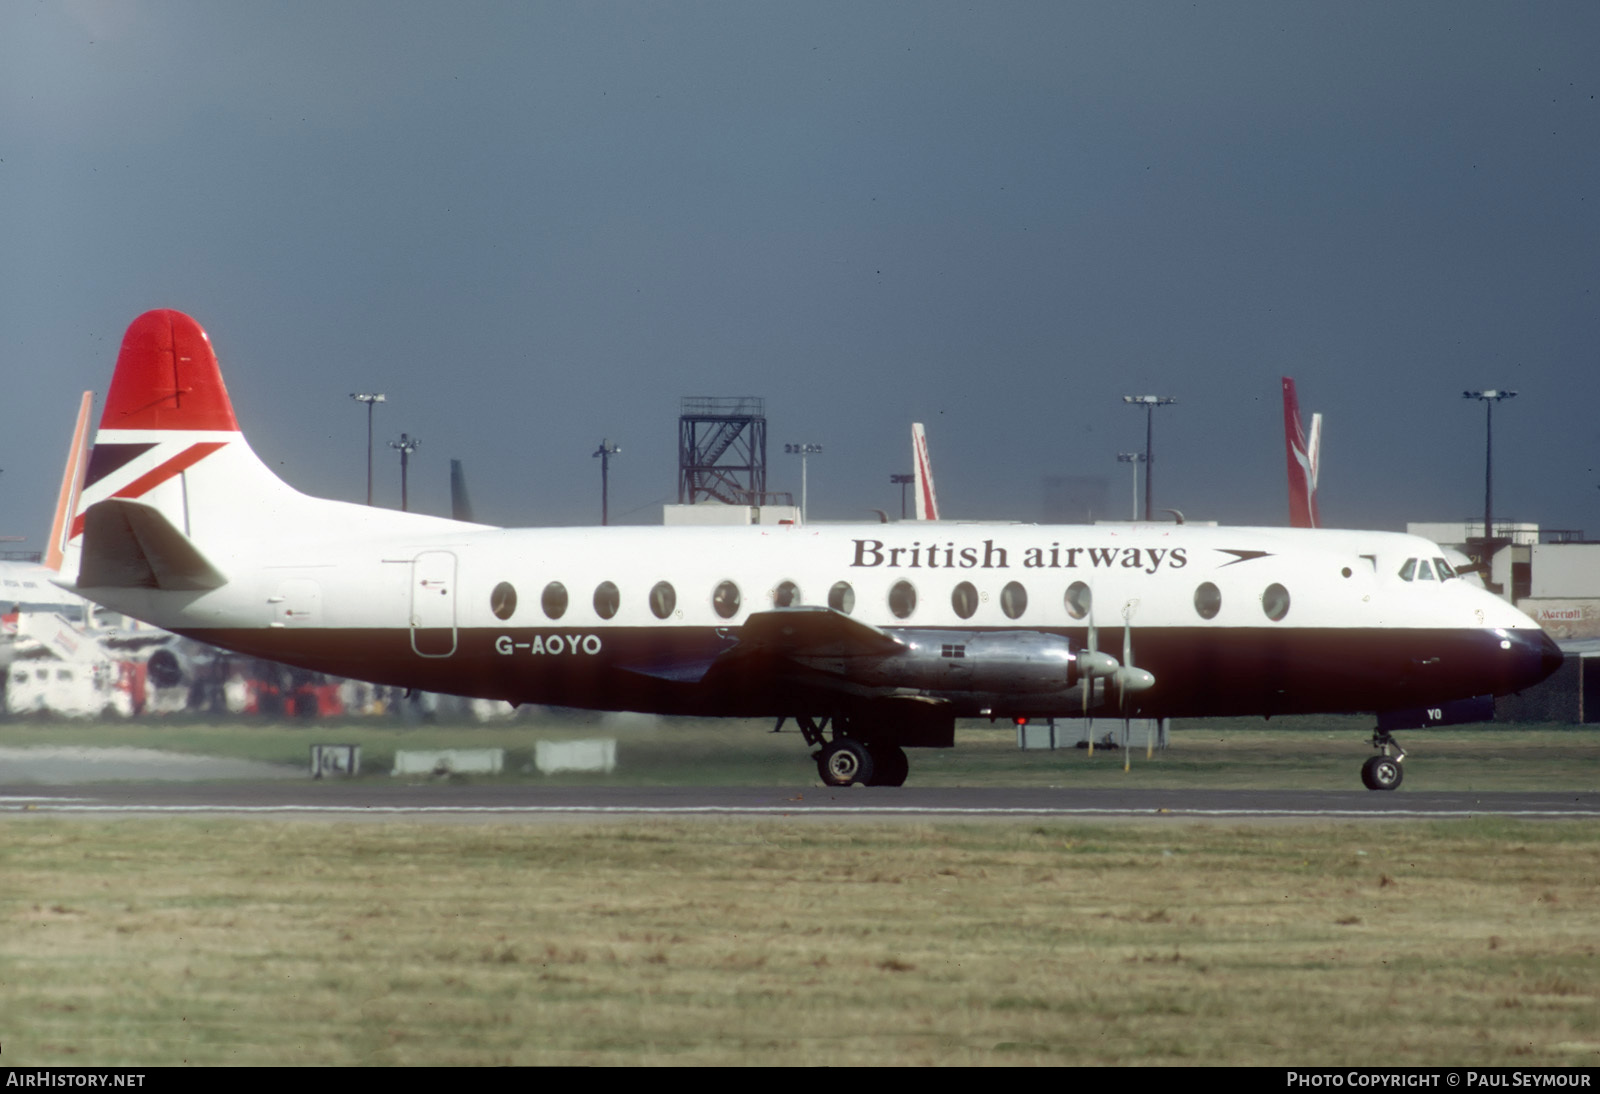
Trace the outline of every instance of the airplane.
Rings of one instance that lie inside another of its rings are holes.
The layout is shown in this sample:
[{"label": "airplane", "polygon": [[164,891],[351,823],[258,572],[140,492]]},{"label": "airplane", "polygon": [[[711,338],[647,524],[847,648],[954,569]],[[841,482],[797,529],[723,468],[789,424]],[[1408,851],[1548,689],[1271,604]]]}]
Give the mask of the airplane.
[{"label": "airplane", "polygon": [[1320,458],[1320,441],[1322,416],[1319,412],[1312,415],[1310,434],[1306,433],[1302,425],[1294,379],[1283,377],[1282,382],[1290,509],[1290,526],[1298,528],[1319,528],[1320,522],[1316,499]]},{"label": "airplane", "polygon": [[[66,540],[67,519],[77,508],[88,452],[88,428],[94,393],[85,391],[82,395],[72,442],[64,470],[48,542],[41,561],[0,560],[0,609],[13,633],[18,612],[58,613],[77,622],[87,622],[89,606],[83,599],[58,587],[55,580],[59,575]],[[0,650],[0,662],[5,661],[6,653]]]},{"label": "airplane", "polygon": [[927,440],[923,424],[919,422],[912,425],[913,471],[913,481],[915,496],[915,519],[924,521],[940,519],[936,497]]},{"label": "airplane", "polygon": [[[305,496],[284,483],[254,453],[240,430],[208,334],[183,312],[159,309],[136,318],[125,335],[100,421],[63,581],[83,596],[180,634],[248,654],[376,683],[506,701],[698,716],[793,717],[827,786],[904,784],[907,747],[953,747],[956,718],[1073,717],[1096,711],[1139,717],[1375,712],[1523,689],[1556,671],[1562,653],[1527,615],[1463,581],[1410,581],[1419,561],[1443,554],[1427,539],[1397,533],[1147,524],[1072,526],[970,523],[509,529]],[[1380,728],[1362,779],[1376,789],[1398,786],[1404,751]]]}]

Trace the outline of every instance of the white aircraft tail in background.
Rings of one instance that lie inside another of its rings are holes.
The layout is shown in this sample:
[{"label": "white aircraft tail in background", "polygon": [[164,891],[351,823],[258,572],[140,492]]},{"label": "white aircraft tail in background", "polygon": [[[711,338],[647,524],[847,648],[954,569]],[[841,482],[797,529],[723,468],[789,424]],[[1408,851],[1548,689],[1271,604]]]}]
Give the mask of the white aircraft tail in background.
[{"label": "white aircraft tail in background", "polygon": [[1312,415],[1309,437],[1302,426],[1294,380],[1285,376],[1282,381],[1291,527],[1306,528],[1320,527],[1316,496],[1318,482],[1320,439],[1322,417],[1320,413]]},{"label": "white aircraft tail in background", "polygon": [[912,423],[912,441],[914,465],[914,483],[917,520],[939,520],[939,514],[925,430],[922,423]]}]

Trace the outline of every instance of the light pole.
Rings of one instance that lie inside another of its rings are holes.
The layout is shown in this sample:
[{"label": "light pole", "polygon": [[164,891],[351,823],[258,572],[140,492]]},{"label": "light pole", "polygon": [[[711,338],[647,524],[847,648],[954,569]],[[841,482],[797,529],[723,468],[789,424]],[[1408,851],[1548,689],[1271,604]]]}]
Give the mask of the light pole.
[{"label": "light pole", "polygon": [[1151,395],[1126,395],[1122,397],[1125,404],[1141,406],[1147,410],[1147,438],[1145,454],[1146,469],[1144,517],[1145,521],[1151,520],[1153,484],[1153,412],[1156,407],[1175,404],[1176,398]]},{"label": "light pole", "polygon": [[1515,397],[1518,392],[1498,389],[1489,389],[1478,391],[1463,391],[1463,398],[1480,400],[1486,404],[1486,461],[1485,484],[1484,523],[1485,556],[1483,561],[1487,562],[1490,552],[1489,540],[1493,539],[1492,518],[1492,412],[1494,404],[1499,401]]},{"label": "light pole", "polygon": [[901,485],[902,509],[902,520],[907,519],[907,505],[906,486],[914,482],[914,474],[908,473],[906,474],[891,474],[891,483]]},{"label": "light pole", "polygon": [[1133,474],[1132,479],[1132,519],[1137,521],[1139,508],[1138,497],[1139,464],[1145,462],[1147,457],[1144,453],[1119,453],[1117,457],[1118,462],[1128,463],[1132,465]]},{"label": "light pole", "polygon": [[420,439],[412,438],[403,432],[398,442],[389,442],[390,447],[399,451],[401,463],[402,497],[402,511],[408,511],[408,462],[410,454],[420,447]]},{"label": "light pole", "polygon": [[602,439],[597,450],[593,453],[592,457],[601,459],[602,475],[602,526],[606,526],[608,522],[608,480],[609,460],[611,456],[621,452],[620,446],[612,444],[607,439]]},{"label": "light pole", "polygon": [[351,399],[366,404],[368,411],[367,434],[367,492],[366,505],[372,506],[373,486],[373,408],[375,404],[385,402],[387,397],[382,393],[351,393]]},{"label": "light pole", "polygon": [[807,443],[799,444],[786,444],[785,449],[788,454],[800,454],[802,458],[802,483],[801,516],[802,523],[806,521],[807,511],[807,469],[806,465],[807,457],[811,454],[820,454],[823,450],[822,445]]}]

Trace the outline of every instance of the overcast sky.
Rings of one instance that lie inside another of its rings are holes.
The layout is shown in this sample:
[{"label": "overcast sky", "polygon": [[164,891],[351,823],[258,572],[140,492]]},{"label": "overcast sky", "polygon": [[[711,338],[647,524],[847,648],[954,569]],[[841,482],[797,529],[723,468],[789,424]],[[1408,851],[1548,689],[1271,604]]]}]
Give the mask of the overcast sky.
[{"label": "overcast sky", "polygon": [[[379,445],[404,431],[423,440],[412,464],[412,508],[447,513],[449,459],[464,460],[479,519],[506,524],[597,523],[600,439],[622,445],[610,473],[613,518],[651,524],[675,494],[679,397],[760,394],[769,412],[769,488],[799,492],[800,466],[784,442],[823,444],[808,466],[812,517],[845,520],[900,506],[890,474],[909,471],[909,423],[926,421],[945,515],[1038,520],[1044,475],[1107,475],[1117,517],[1127,513],[1128,470],[1115,455],[1144,445],[1144,414],[1120,403],[1131,392],[1177,397],[1157,418],[1156,504],[1228,523],[1287,523],[1279,376],[1296,377],[1304,408],[1325,413],[1321,503],[1327,525],[1385,528],[1482,514],[1485,412],[1462,389],[1512,387],[1520,397],[1496,410],[1496,514],[1600,534],[1600,3],[765,3],[37,2],[0,0],[0,531],[42,544],[79,391],[104,392],[124,328],[150,307],[186,310],[210,331],[241,423],[260,455],[306,492],[360,501],[365,489],[365,416],[349,392],[380,390]],[[398,458],[381,449],[378,501],[398,505]]]}]

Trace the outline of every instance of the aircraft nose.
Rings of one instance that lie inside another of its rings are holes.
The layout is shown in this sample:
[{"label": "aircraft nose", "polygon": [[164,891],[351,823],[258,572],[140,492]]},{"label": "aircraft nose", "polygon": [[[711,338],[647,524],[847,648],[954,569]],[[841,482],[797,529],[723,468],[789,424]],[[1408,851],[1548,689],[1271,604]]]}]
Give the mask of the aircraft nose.
[{"label": "aircraft nose", "polygon": [[1517,652],[1517,675],[1521,678],[1517,686],[1517,690],[1531,686],[1549,677],[1560,668],[1564,660],[1564,655],[1554,640],[1543,630],[1517,630],[1508,632]]},{"label": "aircraft nose", "polygon": [[1555,673],[1564,662],[1564,654],[1556,643],[1547,633],[1541,632],[1541,667],[1539,679],[1544,679]]}]

